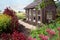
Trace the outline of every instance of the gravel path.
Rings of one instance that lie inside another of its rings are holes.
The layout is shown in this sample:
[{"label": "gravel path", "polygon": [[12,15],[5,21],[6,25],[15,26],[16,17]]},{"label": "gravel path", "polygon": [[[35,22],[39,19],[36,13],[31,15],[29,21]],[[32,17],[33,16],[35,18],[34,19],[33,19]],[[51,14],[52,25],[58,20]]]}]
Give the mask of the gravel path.
[{"label": "gravel path", "polygon": [[30,24],[26,23],[21,20],[19,20],[19,22],[21,25],[20,24],[21,28],[18,28],[27,36],[29,36],[31,31],[32,30],[36,30],[36,26],[34,26]]},{"label": "gravel path", "polygon": [[30,24],[26,23],[21,20],[19,20],[19,23],[24,26],[26,26],[24,27],[31,30],[35,30],[36,28],[37,27]]}]

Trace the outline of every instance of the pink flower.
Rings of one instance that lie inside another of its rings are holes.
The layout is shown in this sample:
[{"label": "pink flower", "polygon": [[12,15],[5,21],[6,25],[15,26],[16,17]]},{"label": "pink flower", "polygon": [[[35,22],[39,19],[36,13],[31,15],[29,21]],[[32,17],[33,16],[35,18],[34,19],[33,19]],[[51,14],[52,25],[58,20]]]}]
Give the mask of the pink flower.
[{"label": "pink flower", "polygon": [[42,39],[40,40],[48,40],[49,37],[42,34],[41,34],[38,36]]},{"label": "pink flower", "polygon": [[58,27],[57,30],[60,31],[60,27]]},{"label": "pink flower", "polygon": [[54,30],[48,29],[47,28],[46,32],[51,35],[55,35],[56,34]]},{"label": "pink flower", "polygon": [[29,35],[28,40],[31,40],[34,39],[30,36]]},{"label": "pink flower", "polygon": [[40,34],[39,37],[42,38],[45,36],[42,34]]},{"label": "pink flower", "polygon": [[51,28],[50,30],[49,28],[45,31],[49,33],[51,30]]},{"label": "pink flower", "polygon": [[27,40],[38,40],[36,38],[32,38],[31,36],[27,38],[29,39]]},{"label": "pink flower", "polygon": [[48,36],[44,36],[44,40],[48,40],[49,37]]},{"label": "pink flower", "polygon": [[33,38],[33,40],[38,40],[35,38]]},{"label": "pink flower", "polygon": [[56,34],[55,31],[51,30],[49,33],[52,35],[55,35]]}]

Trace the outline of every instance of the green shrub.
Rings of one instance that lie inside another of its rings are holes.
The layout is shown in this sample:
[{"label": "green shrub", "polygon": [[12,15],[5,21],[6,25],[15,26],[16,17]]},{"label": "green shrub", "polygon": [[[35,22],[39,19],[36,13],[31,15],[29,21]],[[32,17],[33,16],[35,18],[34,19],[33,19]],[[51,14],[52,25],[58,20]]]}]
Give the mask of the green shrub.
[{"label": "green shrub", "polygon": [[47,28],[44,24],[44,27],[42,27],[39,29],[33,30],[31,31],[31,35],[32,37],[38,39],[36,40],[40,40],[39,35],[40,34],[48,35],[47,34],[46,30]]},{"label": "green shrub", "polygon": [[57,23],[60,23],[60,18],[59,16],[56,20]]},{"label": "green shrub", "polygon": [[4,32],[7,28],[8,27],[10,26],[10,22],[11,18],[7,15],[0,15],[0,33],[3,32],[4,29]]}]

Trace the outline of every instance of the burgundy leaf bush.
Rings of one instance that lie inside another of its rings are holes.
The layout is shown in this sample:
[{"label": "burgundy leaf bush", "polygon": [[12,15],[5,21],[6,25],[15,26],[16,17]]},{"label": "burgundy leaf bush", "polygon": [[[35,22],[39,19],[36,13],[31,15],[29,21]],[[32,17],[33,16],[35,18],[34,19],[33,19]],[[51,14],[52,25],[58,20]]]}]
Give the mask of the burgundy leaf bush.
[{"label": "burgundy leaf bush", "polygon": [[11,17],[11,21],[10,28],[12,31],[15,30],[17,30],[19,26],[18,19],[16,15],[15,14],[16,12],[9,8],[6,8],[4,12],[2,13],[8,15]]},{"label": "burgundy leaf bush", "polygon": [[1,36],[2,40],[11,40],[9,39],[14,40],[26,40],[26,36],[22,33],[17,31],[15,31],[11,34],[2,33]]},{"label": "burgundy leaf bush", "polygon": [[4,40],[27,40],[26,36],[24,35],[25,34],[17,30],[19,29],[17,28],[21,27],[19,25],[21,24],[19,24],[17,16],[15,15],[15,11],[11,10],[10,8],[6,8],[3,13],[3,15],[9,15],[7,16],[11,17],[10,23],[8,29],[7,27],[7,32],[3,32],[0,36],[1,39]]},{"label": "burgundy leaf bush", "polygon": [[22,33],[21,32],[19,33],[18,31],[14,31],[16,32],[13,32],[12,36],[12,40],[26,40],[26,36]]}]

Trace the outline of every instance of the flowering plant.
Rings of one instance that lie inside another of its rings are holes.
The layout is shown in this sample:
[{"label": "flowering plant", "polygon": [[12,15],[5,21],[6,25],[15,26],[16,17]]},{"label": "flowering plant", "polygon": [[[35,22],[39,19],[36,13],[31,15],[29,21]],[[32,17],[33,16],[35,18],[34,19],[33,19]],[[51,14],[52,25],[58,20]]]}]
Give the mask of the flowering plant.
[{"label": "flowering plant", "polygon": [[57,30],[60,31],[60,27],[58,27]]},{"label": "flowering plant", "polygon": [[54,35],[55,35],[55,31],[50,29],[45,30],[49,33],[47,34]]},{"label": "flowering plant", "polygon": [[42,34],[41,34],[38,36],[42,39],[40,40],[48,40],[49,38],[49,37]]},{"label": "flowering plant", "polygon": [[28,40],[38,40],[36,38],[32,38],[30,35],[28,38]]}]

